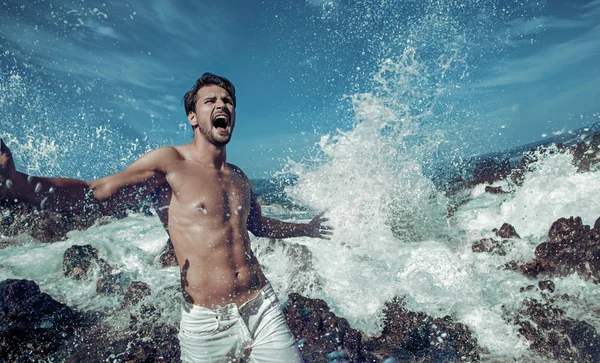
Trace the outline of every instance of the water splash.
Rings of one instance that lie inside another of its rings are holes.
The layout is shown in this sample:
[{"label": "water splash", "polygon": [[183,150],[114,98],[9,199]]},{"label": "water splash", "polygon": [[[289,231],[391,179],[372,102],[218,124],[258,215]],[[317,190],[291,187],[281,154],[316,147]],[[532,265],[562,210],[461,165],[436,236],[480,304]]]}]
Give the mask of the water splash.
[{"label": "water splash", "polygon": [[74,108],[62,108],[60,97],[42,92],[41,80],[30,74],[13,71],[1,71],[0,76],[0,106],[0,135],[11,149],[18,169],[29,174],[48,176],[56,176],[92,179],[121,170],[146,151],[153,147],[146,139],[127,134],[112,117],[109,111],[102,108],[98,111],[91,111],[92,105],[74,103]]}]

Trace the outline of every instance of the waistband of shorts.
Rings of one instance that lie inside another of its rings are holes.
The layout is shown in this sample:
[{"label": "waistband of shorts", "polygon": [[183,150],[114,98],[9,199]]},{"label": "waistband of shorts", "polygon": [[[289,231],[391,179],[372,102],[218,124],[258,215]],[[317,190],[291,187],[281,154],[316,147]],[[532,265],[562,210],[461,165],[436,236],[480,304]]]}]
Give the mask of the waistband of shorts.
[{"label": "waistband of shorts", "polygon": [[235,312],[251,308],[257,305],[261,305],[265,300],[269,300],[275,302],[277,298],[275,293],[270,283],[268,281],[264,286],[255,296],[238,307],[234,302],[223,306],[218,306],[212,309],[198,305],[195,305],[183,300],[182,313],[191,316],[203,315],[207,314],[216,316],[225,317],[233,316]]}]

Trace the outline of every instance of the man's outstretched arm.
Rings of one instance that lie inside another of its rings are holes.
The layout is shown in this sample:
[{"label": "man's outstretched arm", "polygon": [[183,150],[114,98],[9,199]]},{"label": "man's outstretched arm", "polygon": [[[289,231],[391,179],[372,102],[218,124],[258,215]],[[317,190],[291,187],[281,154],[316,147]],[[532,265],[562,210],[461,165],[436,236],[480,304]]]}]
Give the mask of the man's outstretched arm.
[{"label": "man's outstretched arm", "polygon": [[327,220],[322,218],[322,214],[318,214],[308,223],[293,223],[285,222],[265,217],[262,214],[261,208],[253,192],[252,197],[251,208],[247,224],[248,230],[258,237],[279,238],[301,237],[303,236],[326,239],[330,239],[328,236],[332,234],[332,228],[321,224]]},{"label": "man's outstretched arm", "polygon": [[104,214],[110,214],[114,211],[137,207],[148,193],[155,187],[165,182],[165,174],[160,170],[169,151],[159,149],[144,155],[124,171],[96,180],[89,182],[74,179],[60,178],[47,178],[32,176],[17,171],[10,150],[0,139],[0,199],[14,199],[22,201],[39,208],[57,211],[69,211],[84,215],[100,212]]}]

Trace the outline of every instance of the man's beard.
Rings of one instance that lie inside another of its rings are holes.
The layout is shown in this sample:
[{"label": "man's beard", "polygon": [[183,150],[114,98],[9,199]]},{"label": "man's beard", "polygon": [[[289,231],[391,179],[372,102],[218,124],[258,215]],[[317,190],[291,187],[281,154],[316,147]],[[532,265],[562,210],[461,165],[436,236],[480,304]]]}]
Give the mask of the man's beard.
[{"label": "man's beard", "polygon": [[233,128],[230,128],[230,133],[226,136],[219,135],[217,131],[213,129],[211,125],[204,126],[198,125],[198,129],[205,139],[210,142],[217,146],[224,146],[228,144],[231,139]]}]

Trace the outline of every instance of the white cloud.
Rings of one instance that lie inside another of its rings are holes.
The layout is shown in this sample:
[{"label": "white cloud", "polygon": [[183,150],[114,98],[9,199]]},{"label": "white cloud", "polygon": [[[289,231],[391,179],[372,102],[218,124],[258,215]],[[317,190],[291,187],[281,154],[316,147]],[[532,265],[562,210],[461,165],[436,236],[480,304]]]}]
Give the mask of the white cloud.
[{"label": "white cloud", "polygon": [[600,25],[598,25],[578,37],[557,44],[553,44],[538,52],[522,58],[499,64],[492,69],[492,77],[482,80],[473,87],[478,88],[491,87],[525,83],[537,81],[552,75],[568,67],[578,63],[600,55]]},{"label": "white cloud", "polygon": [[543,16],[530,19],[518,18],[511,22],[509,29],[513,37],[523,37],[537,35],[546,31],[556,29],[570,29],[583,28],[593,24],[591,21],[574,19],[564,19],[548,16]]},{"label": "white cloud", "polygon": [[118,36],[116,32],[113,28],[95,23],[91,23],[89,26],[93,31],[100,35],[115,39],[119,39],[120,37]]}]

